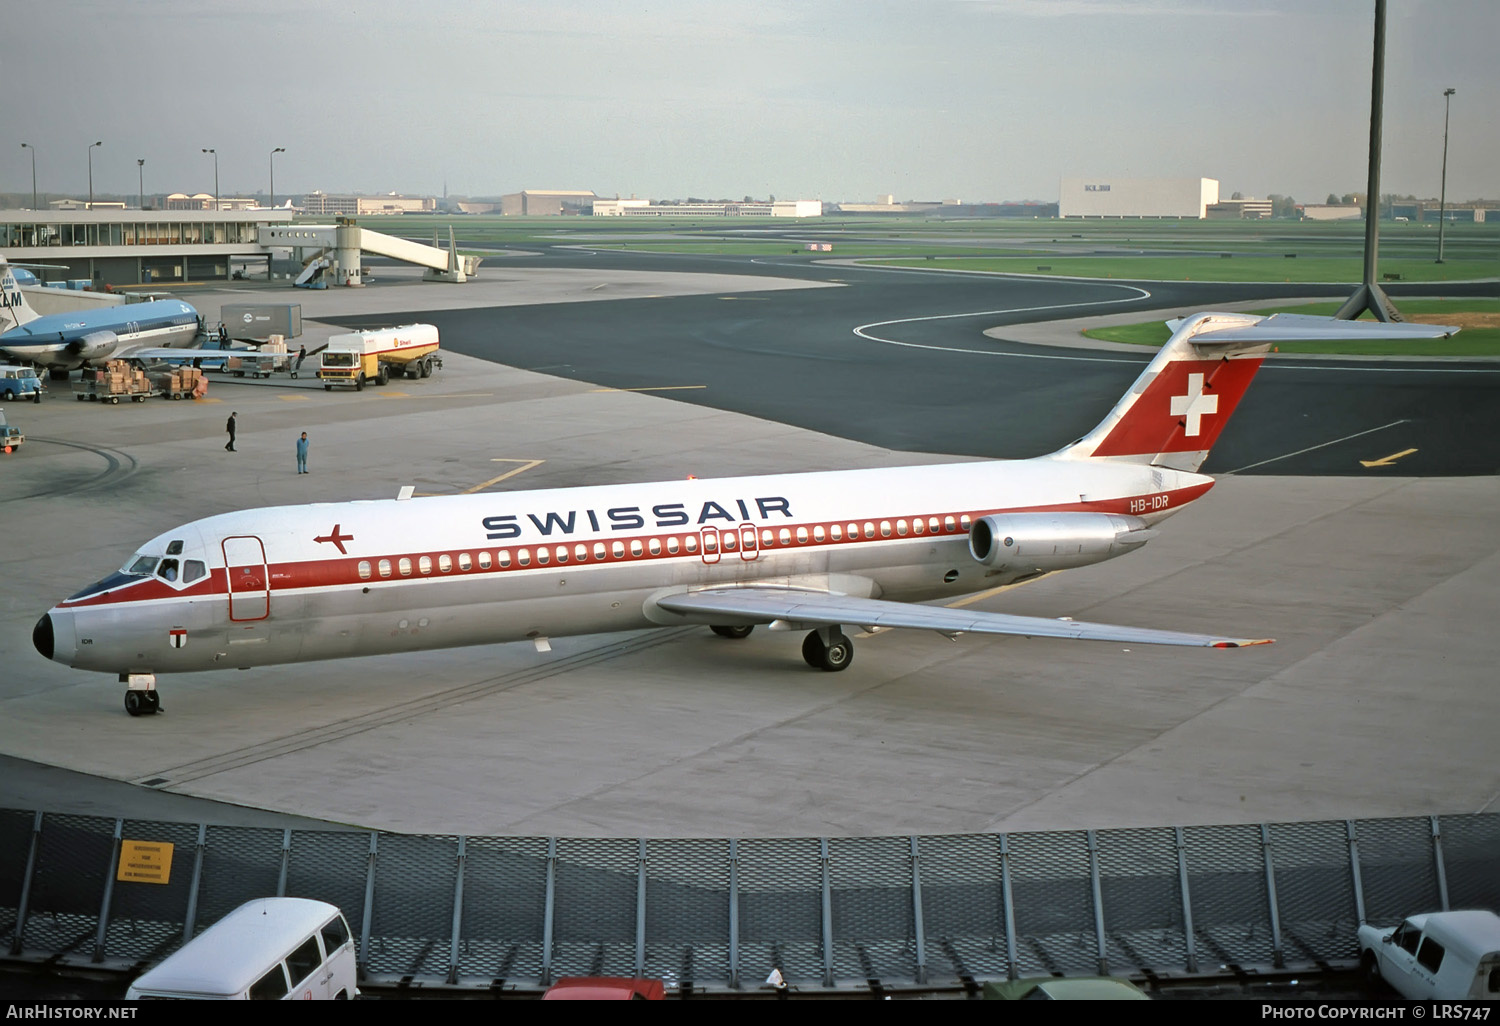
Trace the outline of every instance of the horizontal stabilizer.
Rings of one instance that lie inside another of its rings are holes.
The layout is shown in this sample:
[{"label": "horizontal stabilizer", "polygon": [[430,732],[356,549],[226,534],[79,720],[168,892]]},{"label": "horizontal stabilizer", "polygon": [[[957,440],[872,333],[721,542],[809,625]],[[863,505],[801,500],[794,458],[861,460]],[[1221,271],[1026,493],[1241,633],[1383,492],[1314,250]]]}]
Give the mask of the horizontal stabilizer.
[{"label": "horizontal stabilizer", "polygon": [[[1240,314],[1214,314],[1189,338],[1193,345],[1203,347],[1229,343],[1265,343],[1306,340],[1433,339],[1450,337],[1461,329],[1455,326],[1434,325],[1405,322],[1359,321],[1309,315],[1278,313],[1254,321]],[[1175,333],[1188,319],[1167,320],[1166,325]]]},{"label": "horizontal stabilizer", "polygon": [[1068,620],[1021,616],[863,598],[832,593],[779,587],[739,587],[704,590],[669,595],[655,600],[658,607],[704,624],[720,624],[733,619],[767,622],[782,620],[805,626],[831,626],[854,625],[866,627],[928,629],[946,634],[973,633],[1094,640],[1120,643],[1232,648],[1269,643],[1271,639],[1232,638]]}]

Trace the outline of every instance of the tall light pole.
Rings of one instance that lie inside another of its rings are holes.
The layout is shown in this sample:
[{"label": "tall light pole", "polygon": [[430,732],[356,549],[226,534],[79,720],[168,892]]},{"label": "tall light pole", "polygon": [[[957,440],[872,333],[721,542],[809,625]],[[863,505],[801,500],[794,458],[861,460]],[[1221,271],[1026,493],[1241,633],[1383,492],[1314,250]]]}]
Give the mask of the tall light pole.
[{"label": "tall light pole", "polygon": [[138,158],[138,185],[139,189],[138,198],[138,208],[144,210],[143,189],[143,172],[144,158]]},{"label": "tall light pole", "polygon": [[1445,120],[1440,201],[1440,216],[1438,254],[1435,263],[1443,264],[1445,215],[1446,173],[1446,159],[1448,138],[1449,116],[1449,109],[1451,102],[1451,97],[1457,91],[1453,88],[1449,88],[1444,91],[1445,103]]},{"label": "tall light pole", "polygon": [[89,185],[89,198],[88,209],[91,209],[94,201],[94,196],[92,178],[92,150],[93,148],[102,146],[102,141],[97,141],[88,147]]},{"label": "tall light pole", "polygon": [[279,147],[274,149],[270,153],[270,197],[269,206],[275,208],[274,173],[274,157],[276,153],[285,152],[285,148]]},{"label": "tall light pole", "polygon": [[36,181],[35,158],[35,149],[31,144],[22,142],[21,146],[31,151],[32,178],[33,190],[33,210],[37,209],[37,194]]},{"label": "tall light pole", "polygon": [[218,166],[216,149],[210,148],[205,148],[201,151],[206,154],[212,154],[214,159],[215,179],[214,202],[214,210],[220,209],[219,198],[219,189]]}]

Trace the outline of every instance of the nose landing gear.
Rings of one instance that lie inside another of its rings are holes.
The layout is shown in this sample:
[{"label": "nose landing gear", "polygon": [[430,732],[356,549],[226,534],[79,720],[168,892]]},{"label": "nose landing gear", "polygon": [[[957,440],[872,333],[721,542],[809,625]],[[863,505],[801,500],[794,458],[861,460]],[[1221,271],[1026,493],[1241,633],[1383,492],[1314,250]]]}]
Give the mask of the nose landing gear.
[{"label": "nose landing gear", "polygon": [[160,700],[154,674],[136,674],[121,674],[121,682],[128,686],[124,696],[124,705],[128,714],[133,717],[154,714],[161,711]]}]

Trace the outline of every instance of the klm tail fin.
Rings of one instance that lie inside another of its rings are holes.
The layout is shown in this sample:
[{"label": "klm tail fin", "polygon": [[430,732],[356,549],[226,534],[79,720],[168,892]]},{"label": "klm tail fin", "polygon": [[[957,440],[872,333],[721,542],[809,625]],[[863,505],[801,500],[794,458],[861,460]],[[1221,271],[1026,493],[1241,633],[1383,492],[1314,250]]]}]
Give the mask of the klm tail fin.
[{"label": "klm tail fin", "polygon": [[0,333],[13,329],[36,319],[39,315],[31,308],[19,286],[13,269],[4,258],[0,256]]},{"label": "klm tail fin", "polygon": [[1252,381],[1272,343],[1283,341],[1430,338],[1450,337],[1459,328],[1424,324],[1367,322],[1303,315],[1281,314],[1266,316],[1230,313],[1201,313],[1167,323],[1174,333],[1107,417],[1085,437],[1055,454],[1059,458],[1094,458],[1161,466],[1192,472],[1197,471]]}]

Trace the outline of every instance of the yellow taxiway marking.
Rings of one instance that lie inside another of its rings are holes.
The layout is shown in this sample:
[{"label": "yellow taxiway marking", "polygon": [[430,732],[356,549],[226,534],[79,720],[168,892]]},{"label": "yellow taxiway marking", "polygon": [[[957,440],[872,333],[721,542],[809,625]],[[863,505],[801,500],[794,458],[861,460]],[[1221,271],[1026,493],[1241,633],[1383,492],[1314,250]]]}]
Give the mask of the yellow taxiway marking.
[{"label": "yellow taxiway marking", "polygon": [[1393,465],[1395,461],[1418,451],[1416,448],[1409,448],[1404,450],[1376,460],[1368,461],[1360,461],[1361,465],[1367,468]]},{"label": "yellow taxiway marking", "polygon": [[509,478],[541,465],[545,460],[540,459],[526,460],[499,458],[493,458],[491,462],[499,462],[518,463],[522,465],[470,488],[465,490],[462,494],[470,494],[478,492]]},{"label": "yellow taxiway marking", "polygon": [[1006,591],[1012,590],[1041,579],[1048,574],[1044,574],[1029,580],[999,586],[961,598],[945,605],[948,608],[960,608],[988,598]]},{"label": "yellow taxiway marking", "polygon": [[308,395],[279,395],[278,398],[283,401],[309,401],[312,397]]},{"label": "yellow taxiway marking", "polygon": [[398,391],[383,391],[375,393],[375,398],[387,399],[410,398],[410,393]]},{"label": "yellow taxiway marking", "polygon": [[676,390],[684,390],[705,389],[707,385],[688,385],[684,386],[661,386],[626,388],[598,388],[589,390],[596,393],[613,392],[642,392]]}]

